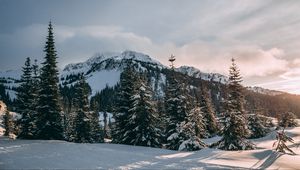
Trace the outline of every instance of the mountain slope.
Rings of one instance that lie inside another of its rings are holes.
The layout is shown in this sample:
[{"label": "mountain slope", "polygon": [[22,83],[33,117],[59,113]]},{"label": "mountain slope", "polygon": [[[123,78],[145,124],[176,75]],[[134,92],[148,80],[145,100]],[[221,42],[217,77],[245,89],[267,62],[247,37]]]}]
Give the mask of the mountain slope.
[{"label": "mountain slope", "polygon": [[[153,85],[158,84],[164,83],[165,79],[164,75],[159,73],[162,69],[166,69],[166,67],[157,61],[153,60],[149,56],[144,54],[131,51],[126,51],[122,53],[110,53],[98,54],[93,57],[82,63],[72,64],[67,65],[63,70],[60,75],[61,83],[64,85],[72,84],[77,81],[77,75],[83,73],[86,78],[88,83],[91,87],[93,96],[97,92],[99,92],[107,86],[112,87],[116,85],[119,81],[121,73],[126,66],[128,62],[132,61],[137,67],[139,71],[146,71],[150,72],[151,71],[155,72],[157,79],[152,81]],[[154,89],[157,90],[162,91],[162,89]]]}]

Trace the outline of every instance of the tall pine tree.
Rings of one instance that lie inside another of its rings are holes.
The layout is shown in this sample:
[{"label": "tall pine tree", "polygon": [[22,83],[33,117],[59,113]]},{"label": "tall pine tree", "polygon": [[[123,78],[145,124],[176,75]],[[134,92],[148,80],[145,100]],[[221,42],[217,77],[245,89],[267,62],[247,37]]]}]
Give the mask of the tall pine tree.
[{"label": "tall pine tree", "polygon": [[227,101],[225,117],[225,123],[222,131],[223,135],[222,139],[217,143],[217,147],[221,149],[228,150],[242,150],[253,149],[254,145],[249,141],[245,139],[249,135],[249,131],[247,125],[246,119],[244,113],[244,106],[243,86],[241,85],[242,79],[240,72],[236,64],[234,59],[232,59],[232,64],[229,70],[229,82],[228,87],[229,95]]},{"label": "tall pine tree", "polygon": [[34,99],[35,100],[37,96],[34,94],[36,94],[34,90],[35,86],[35,84],[33,84],[32,72],[32,68],[30,58],[26,58],[25,65],[23,68],[23,73],[21,77],[21,84],[18,89],[17,98],[17,112],[21,114],[22,118],[18,121],[18,125],[20,129],[20,134],[17,136],[20,138],[31,139],[35,137],[35,133],[36,129],[35,121],[34,117],[35,111]]},{"label": "tall pine tree", "polygon": [[76,115],[74,124],[75,126],[75,142],[80,142],[78,143],[87,142],[93,142],[91,132],[92,129],[91,124],[91,117],[89,108],[88,93],[87,89],[86,88],[86,83],[82,74],[77,85],[76,83],[76,95],[74,103],[76,106],[76,112],[75,110]]},{"label": "tall pine tree", "polygon": [[129,115],[129,110],[133,104],[134,99],[131,97],[136,93],[137,85],[136,80],[137,82],[137,77],[135,73],[135,71],[133,67],[132,61],[129,61],[121,74],[120,79],[119,97],[117,102],[117,106],[118,106],[115,113],[114,114],[115,123],[113,129],[112,138],[113,136],[113,142],[115,143],[130,144],[133,137],[135,136],[128,136],[128,134],[126,134],[127,129],[131,129],[134,127],[130,127],[130,123],[128,119]]},{"label": "tall pine tree", "polygon": [[188,109],[188,101],[185,95],[184,94],[184,89],[183,85],[178,82],[175,77],[175,72],[173,63],[175,60],[175,56],[174,58],[173,54],[169,60],[171,63],[171,72],[169,76],[167,77],[167,81],[165,101],[165,109],[167,116],[166,115],[168,124],[167,125],[165,134],[166,140],[166,148],[174,150],[178,150],[181,143],[185,140],[184,137],[181,132],[181,125],[185,120],[188,115],[189,110]]},{"label": "tall pine tree", "polygon": [[128,122],[130,122],[134,128],[132,129],[127,129],[127,132],[128,136],[134,136],[130,144],[142,146],[160,147],[161,131],[157,126],[158,119],[158,115],[152,100],[153,94],[152,90],[149,86],[145,80],[144,76],[140,77],[137,82],[139,87],[137,90],[137,94],[130,98],[134,100],[133,104],[129,110]]},{"label": "tall pine tree", "polygon": [[40,79],[41,79],[40,83],[40,87],[38,105],[38,120],[37,124],[38,130],[38,138],[41,139],[58,139],[56,140],[64,139],[61,106],[59,105],[59,101],[60,97],[59,94],[58,81],[59,81],[58,77],[57,60],[57,56],[55,48],[54,38],[52,25],[50,21],[48,29],[48,34],[46,43],[44,51],[46,53],[45,60],[42,64]]},{"label": "tall pine tree", "polygon": [[218,131],[218,127],[211,101],[208,93],[208,89],[202,84],[201,85],[201,91],[200,104],[200,108],[203,115],[203,118],[205,122],[205,128],[207,132],[207,136],[201,136],[204,137],[211,137],[215,135]]}]

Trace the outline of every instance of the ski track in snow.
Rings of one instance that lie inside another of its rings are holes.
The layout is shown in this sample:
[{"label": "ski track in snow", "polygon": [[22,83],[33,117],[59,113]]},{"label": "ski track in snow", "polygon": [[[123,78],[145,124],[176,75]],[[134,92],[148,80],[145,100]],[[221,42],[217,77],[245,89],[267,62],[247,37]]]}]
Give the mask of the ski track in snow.
[{"label": "ski track in snow", "polygon": [[[199,151],[191,152],[181,152],[162,149],[134,146],[111,144],[79,144],[62,141],[51,140],[47,141],[43,140],[11,140],[4,137],[0,137],[0,169],[199,169],[203,168],[208,169],[225,169],[240,168],[263,169],[271,169],[286,168],[295,169],[300,168],[300,148],[296,145],[300,143],[300,127],[287,129],[286,132],[294,138],[296,144],[288,143],[297,154],[294,156],[275,152],[272,147],[275,140],[275,131],[262,138],[253,140],[259,149],[246,151],[225,151],[207,148]],[[220,139],[220,137],[214,137],[206,141],[213,142]]]}]

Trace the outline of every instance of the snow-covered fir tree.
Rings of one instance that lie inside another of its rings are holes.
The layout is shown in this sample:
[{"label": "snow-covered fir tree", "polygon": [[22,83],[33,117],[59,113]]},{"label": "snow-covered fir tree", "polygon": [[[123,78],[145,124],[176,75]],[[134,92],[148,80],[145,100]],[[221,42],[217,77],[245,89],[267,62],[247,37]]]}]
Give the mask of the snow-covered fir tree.
[{"label": "snow-covered fir tree", "polygon": [[134,102],[132,103],[133,105],[129,110],[129,121],[128,119],[129,124],[132,124],[133,129],[128,129],[125,133],[129,136],[135,136],[130,143],[130,144],[142,146],[160,147],[161,145],[160,141],[161,137],[161,129],[157,128],[158,118],[158,114],[155,108],[154,104],[152,100],[153,94],[152,90],[149,86],[145,80],[143,74],[137,81],[139,87],[136,94],[131,97]]},{"label": "snow-covered fir tree", "polygon": [[270,130],[266,127],[265,127],[262,119],[258,113],[256,113],[248,115],[248,129],[250,130],[250,134],[249,138],[259,138],[265,136],[269,131]]},{"label": "snow-covered fir tree", "polygon": [[295,114],[291,112],[286,112],[282,114],[281,114],[278,121],[278,125],[282,127],[294,127],[298,126],[298,125]]},{"label": "snow-covered fir tree", "polygon": [[232,59],[232,64],[229,70],[229,80],[228,89],[229,93],[228,98],[226,104],[225,123],[222,130],[223,136],[221,140],[215,144],[219,148],[225,150],[241,150],[254,149],[254,145],[249,141],[245,139],[249,136],[249,131],[247,127],[247,123],[244,112],[244,104],[243,87],[241,84],[242,80],[239,69],[235,63],[235,59]]},{"label": "snow-covered fir tree", "polygon": [[[39,84],[40,86],[40,71],[39,67],[37,63],[37,60],[35,60],[34,64],[32,66],[32,83],[31,92],[33,97],[32,106],[35,108],[36,108],[38,104],[38,99],[40,87]],[[36,109],[35,109],[35,113],[36,113]]]},{"label": "snow-covered fir tree", "polygon": [[103,128],[100,124],[99,115],[99,113],[95,111],[90,111],[91,117],[91,132],[92,142],[96,143],[100,142],[104,142],[104,137]]},{"label": "snow-covered fir tree", "polygon": [[99,117],[98,113],[90,111],[89,105],[88,94],[87,84],[83,75],[81,75],[79,79],[79,83],[75,85],[76,92],[74,104],[76,107],[75,111],[74,130],[74,141],[76,142],[83,143],[90,142],[90,143],[94,142],[98,142],[102,141],[102,137],[100,129],[99,121]]},{"label": "snow-covered fir tree", "polygon": [[130,61],[124,70],[121,75],[119,98],[118,105],[118,109],[114,116],[115,120],[115,126],[113,134],[113,142],[134,145],[157,147],[161,146],[159,140],[161,135],[160,130],[156,126],[157,122],[157,113],[153,101],[152,102],[153,93],[146,80],[144,75],[140,76],[134,69],[134,65]]},{"label": "snow-covered fir tree", "polygon": [[205,124],[202,115],[203,114],[200,108],[201,107],[194,107],[189,113],[185,120],[186,121],[181,122],[179,126],[177,127],[178,129],[179,134],[184,137],[182,142],[180,140],[180,145],[178,149],[178,150],[183,151],[192,151],[199,150],[207,146],[206,145],[203,141],[202,142],[199,136],[203,136],[204,133],[206,133]]},{"label": "snow-covered fir tree", "polygon": [[41,72],[40,77],[41,81],[40,82],[40,87],[38,103],[37,112],[38,112],[37,116],[38,138],[41,139],[64,139],[61,107],[59,104],[60,97],[59,94],[58,81],[59,81],[58,77],[57,60],[56,62],[57,56],[55,48],[53,30],[51,22],[50,21],[48,29],[48,34],[46,43],[44,51],[46,52],[45,60],[42,64]]},{"label": "snow-covered fir tree", "polygon": [[23,68],[23,73],[21,77],[21,84],[18,89],[17,98],[17,112],[21,114],[22,118],[18,121],[18,125],[20,130],[20,134],[18,134],[19,139],[20,138],[29,139],[35,138],[36,132],[36,121],[35,117],[36,111],[36,103],[37,93],[36,88],[37,88],[32,76],[33,76],[33,67],[31,66],[31,62],[30,58],[26,58],[25,65]]},{"label": "snow-covered fir tree", "polygon": [[8,136],[13,133],[14,129],[13,117],[11,113],[7,110],[6,109],[4,116],[3,115],[3,120],[4,130],[5,128],[4,136]]},{"label": "snow-covered fir tree", "polygon": [[119,97],[117,102],[117,106],[114,115],[113,114],[115,121],[112,134],[113,140],[111,140],[115,143],[130,144],[132,140],[136,137],[134,136],[129,136],[125,133],[128,129],[132,129],[133,127],[128,126],[130,125],[128,121],[129,113],[129,109],[134,105],[133,103],[134,99],[131,97],[138,93],[136,92],[137,88],[137,76],[135,73],[133,66],[132,61],[129,61],[120,76],[120,86],[118,94]]},{"label": "snow-covered fir tree", "polygon": [[189,102],[184,94],[184,86],[178,82],[175,78],[175,74],[173,62],[175,61],[175,57],[173,56],[172,55],[169,61],[173,64],[171,64],[171,72],[169,76],[167,76],[167,82],[165,96],[165,109],[167,116],[167,120],[168,124],[167,125],[165,134],[166,140],[166,147],[169,149],[174,150],[178,150],[181,143],[181,142],[185,140],[184,136],[181,135],[184,133],[180,133],[182,130],[180,125],[185,121],[187,116],[188,116],[189,112],[188,106]]},{"label": "snow-covered fir tree", "polygon": [[207,136],[199,136],[202,137],[211,137],[217,134],[218,130],[217,119],[216,121],[215,115],[210,98],[208,93],[208,89],[202,85],[201,86],[201,91],[200,104],[200,108],[203,115],[203,117],[205,124],[205,128],[207,132]]}]

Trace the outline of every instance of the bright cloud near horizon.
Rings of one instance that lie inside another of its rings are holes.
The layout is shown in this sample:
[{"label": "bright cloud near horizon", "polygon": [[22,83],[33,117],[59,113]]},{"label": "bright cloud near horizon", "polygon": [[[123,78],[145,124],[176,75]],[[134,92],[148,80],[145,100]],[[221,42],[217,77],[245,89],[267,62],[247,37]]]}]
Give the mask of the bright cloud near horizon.
[{"label": "bright cloud near horizon", "polygon": [[18,69],[23,66],[26,56],[42,61],[44,56],[43,49],[49,20],[53,21],[56,44],[59,60],[59,67],[63,68],[66,64],[84,61],[99,52],[121,52],[125,50],[133,50],[147,54],[164,64],[168,64],[168,57],[173,53],[177,58],[176,66],[187,65],[196,67],[205,72],[216,72],[227,75],[231,57],[235,57],[244,79],[244,85],[258,86],[300,94],[300,1],[290,0],[220,0],[216,1],[204,0],[155,0],[151,1],[141,0],[91,0],[87,1],[79,0],[54,0],[50,1],[28,0],[21,1],[15,0],[0,0],[0,19],[1,23],[0,32],[0,70]]}]

